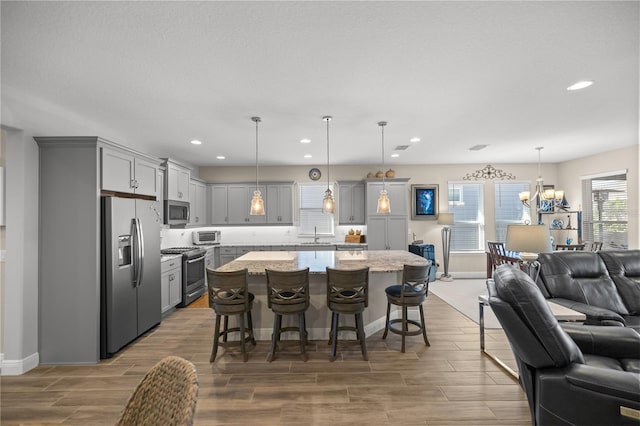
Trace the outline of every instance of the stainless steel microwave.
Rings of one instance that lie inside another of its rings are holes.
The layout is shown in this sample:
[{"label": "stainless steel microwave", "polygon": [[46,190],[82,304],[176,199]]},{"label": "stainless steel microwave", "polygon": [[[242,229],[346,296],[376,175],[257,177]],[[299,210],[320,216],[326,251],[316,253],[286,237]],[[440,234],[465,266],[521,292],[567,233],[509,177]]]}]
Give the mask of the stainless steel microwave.
[{"label": "stainless steel microwave", "polygon": [[182,226],[186,225],[189,221],[190,213],[190,204],[186,202],[170,200],[165,200],[165,207],[164,211],[165,223],[171,226]]}]

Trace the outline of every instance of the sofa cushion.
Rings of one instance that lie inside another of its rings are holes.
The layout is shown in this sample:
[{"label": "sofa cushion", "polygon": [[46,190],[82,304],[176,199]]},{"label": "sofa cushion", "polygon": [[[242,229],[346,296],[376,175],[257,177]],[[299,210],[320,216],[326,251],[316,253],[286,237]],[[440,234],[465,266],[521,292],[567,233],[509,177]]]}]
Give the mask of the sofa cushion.
[{"label": "sofa cushion", "polygon": [[598,253],[604,262],[613,281],[617,288],[626,307],[631,315],[640,315],[640,250],[621,250],[617,251],[603,251]]},{"label": "sofa cushion", "polygon": [[622,300],[616,286],[611,278],[601,257],[596,252],[569,251],[565,252],[541,253],[538,259],[541,264],[541,274],[543,281],[551,296],[568,299],[583,303],[608,309],[622,315],[629,315],[629,312]]}]

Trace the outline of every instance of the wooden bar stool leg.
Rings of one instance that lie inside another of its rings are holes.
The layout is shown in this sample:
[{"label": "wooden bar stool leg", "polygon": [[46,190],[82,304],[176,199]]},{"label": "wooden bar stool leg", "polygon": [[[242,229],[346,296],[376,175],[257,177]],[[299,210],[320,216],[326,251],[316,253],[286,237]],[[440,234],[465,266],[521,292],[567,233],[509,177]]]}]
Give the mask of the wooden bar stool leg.
[{"label": "wooden bar stool leg", "polygon": [[331,318],[330,335],[328,341],[328,345],[330,345],[332,344],[332,340],[334,324],[335,319],[333,314],[332,312]]},{"label": "wooden bar stool leg", "polygon": [[276,346],[277,342],[277,338],[279,334],[279,320],[280,316],[276,313],[274,315],[274,322],[272,336],[272,342],[269,354],[268,355],[267,360],[268,362],[272,362],[275,357]]},{"label": "wooden bar stool leg", "polygon": [[405,354],[405,347],[406,331],[408,331],[408,322],[407,324],[408,311],[407,306],[403,306],[402,309],[402,331],[403,329],[402,337],[401,352]]},{"label": "wooden bar stool leg", "polygon": [[390,302],[387,302],[386,320],[385,323],[385,330],[383,334],[382,339],[385,339],[387,336],[389,329],[390,313],[390,309],[391,305]]},{"label": "wooden bar stool leg", "polygon": [[253,327],[252,316],[251,311],[248,311],[247,313],[247,317],[249,330],[251,342],[253,346],[256,346],[256,342],[254,334]]},{"label": "wooden bar stool leg", "polygon": [[425,343],[428,346],[430,346],[430,342],[428,340],[426,330],[426,324],[424,318],[423,307],[421,304],[419,307],[421,323],[422,323],[422,332]]},{"label": "wooden bar stool leg", "polygon": [[246,353],[245,340],[245,319],[243,314],[242,313],[239,317],[240,338],[241,352],[242,353],[244,362],[248,362],[248,354]]},{"label": "wooden bar stool leg", "polygon": [[362,355],[364,360],[368,362],[368,355],[366,345],[366,339],[364,331],[362,314],[360,313],[355,315],[356,320],[356,324],[358,337],[360,341]]},{"label": "wooden bar stool leg", "polygon": [[331,349],[330,360],[331,362],[335,361],[336,357],[337,349],[338,325],[339,319],[339,314],[333,311],[332,315],[332,319],[331,340]]},{"label": "wooden bar stool leg", "polygon": [[308,359],[305,346],[306,346],[305,327],[305,316],[304,312],[300,312],[302,313],[299,313],[299,331],[300,347],[303,361],[306,362]]},{"label": "wooden bar stool leg", "polygon": [[227,334],[228,328],[228,322],[229,318],[228,315],[224,315],[223,332],[223,342],[227,342],[227,338],[228,332]]},{"label": "wooden bar stool leg", "polygon": [[212,350],[210,358],[210,363],[214,362],[216,357],[219,343],[220,327],[220,323],[221,315],[216,314],[216,319],[214,329],[214,338]]}]

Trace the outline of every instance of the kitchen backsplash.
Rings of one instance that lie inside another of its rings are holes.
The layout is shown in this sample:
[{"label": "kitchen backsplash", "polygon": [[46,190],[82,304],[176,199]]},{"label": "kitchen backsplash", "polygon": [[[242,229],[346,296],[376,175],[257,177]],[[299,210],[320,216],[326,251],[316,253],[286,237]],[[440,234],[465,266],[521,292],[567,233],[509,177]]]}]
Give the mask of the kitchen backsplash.
[{"label": "kitchen backsplash", "polygon": [[[252,244],[257,245],[275,243],[298,243],[313,240],[312,236],[298,237],[296,226],[253,226],[249,227],[211,227],[179,229],[161,228],[161,248],[188,246],[192,245],[192,232],[204,230],[221,230],[221,244]],[[343,242],[350,229],[361,230],[366,236],[366,226],[361,225],[359,226],[335,226],[335,236],[319,236],[319,242]]]}]

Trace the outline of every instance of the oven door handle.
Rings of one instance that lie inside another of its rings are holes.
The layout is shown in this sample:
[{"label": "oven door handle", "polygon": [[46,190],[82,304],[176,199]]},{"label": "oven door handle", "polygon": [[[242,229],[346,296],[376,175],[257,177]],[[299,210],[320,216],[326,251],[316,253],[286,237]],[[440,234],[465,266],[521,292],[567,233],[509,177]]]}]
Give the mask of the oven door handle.
[{"label": "oven door handle", "polygon": [[205,259],[205,257],[204,255],[190,260],[188,260],[186,262],[187,264],[194,263]]}]

